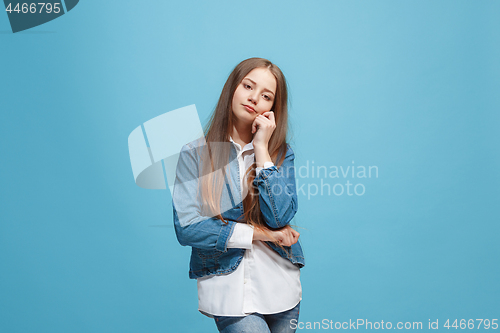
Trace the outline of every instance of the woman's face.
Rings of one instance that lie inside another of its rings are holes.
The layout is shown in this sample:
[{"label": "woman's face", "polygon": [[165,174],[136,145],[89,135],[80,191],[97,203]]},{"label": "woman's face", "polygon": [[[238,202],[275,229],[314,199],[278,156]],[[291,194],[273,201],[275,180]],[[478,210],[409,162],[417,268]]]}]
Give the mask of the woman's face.
[{"label": "woman's face", "polygon": [[258,115],[271,110],[274,102],[277,84],[274,75],[266,68],[255,68],[247,74],[236,88],[232,101],[232,106],[233,114],[237,121],[239,122],[251,124]]}]

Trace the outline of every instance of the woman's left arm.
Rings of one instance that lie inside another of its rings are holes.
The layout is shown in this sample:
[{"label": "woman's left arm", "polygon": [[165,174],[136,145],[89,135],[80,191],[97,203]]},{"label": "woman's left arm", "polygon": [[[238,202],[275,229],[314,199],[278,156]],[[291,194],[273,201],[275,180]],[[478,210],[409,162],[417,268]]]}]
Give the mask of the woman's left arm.
[{"label": "woman's left arm", "polygon": [[[291,220],[297,211],[298,206],[295,179],[294,160],[295,156],[291,147],[287,143],[287,148],[285,158],[279,169],[275,166],[261,170],[255,178],[253,184],[259,194],[259,198],[260,208],[263,214],[266,224],[271,228],[281,228],[286,226]],[[264,167],[265,162],[272,162],[268,149],[268,143],[276,127],[275,119],[273,111],[268,111],[256,117],[252,125],[252,129],[256,163],[259,168]]]},{"label": "woman's left arm", "polygon": [[259,198],[260,208],[263,214],[265,221],[270,228],[280,228],[284,227],[289,223],[296,213],[298,208],[298,204],[296,188],[294,162],[295,156],[291,147],[287,144],[287,149],[284,161],[280,167],[274,166],[261,170],[254,180],[253,185],[259,193]]}]

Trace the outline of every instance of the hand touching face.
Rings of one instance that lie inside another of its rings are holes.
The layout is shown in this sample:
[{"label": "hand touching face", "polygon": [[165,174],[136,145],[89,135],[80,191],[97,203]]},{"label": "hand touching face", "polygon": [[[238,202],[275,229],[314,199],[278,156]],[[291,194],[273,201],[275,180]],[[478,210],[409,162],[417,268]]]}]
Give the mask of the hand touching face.
[{"label": "hand touching face", "polygon": [[253,141],[254,147],[262,146],[267,147],[270,139],[276,127],[275,119],[273,111],[268,111],[256,117],[252,125],[252,134],[254,134]]}]

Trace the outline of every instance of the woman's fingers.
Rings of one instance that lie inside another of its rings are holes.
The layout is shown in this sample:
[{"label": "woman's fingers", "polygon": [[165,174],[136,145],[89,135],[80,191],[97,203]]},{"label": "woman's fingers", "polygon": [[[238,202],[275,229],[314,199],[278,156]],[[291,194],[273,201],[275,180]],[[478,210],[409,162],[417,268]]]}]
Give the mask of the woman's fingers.
[{"label": "woman's fingers", "polygon": [[296,243],[297,242],[300,235],[301,234],[289,226],[286,227],[280,230],[270,232],[272,233],[272,238],[274,238],[274,241],[283,246],[290,246]]},{"label": "woman's fingers", "polygon": [[258,115],[254,120],[252,124],[252,133],[255,133],[258,129],[259,127],[263,126],[268,127],[272,127],[273,125],[274,124],[270,123],[269,119],[268,119],[262,115]]},{"label": "woman's fingers", "polygon": [[290,246],[294,244],[298,241],[298,237],[292,230],[290,233],[290,243],[292,243],[288,246]]},{"label": "woman's fingers", "polygon": [[287,231],[290,238],[290,245],[287,246],[290,246],[295,243],[297,242],[300,235],[300,233],[299,233],[295,230],[289,226],[286,227]]},{"label": "woman's fingers", "polygon": [[278,230],[273,232],[274,235],[273,235],[276,240],[278,243],[279,244],[284,246],[288,246],[289,241],[287,237],[287,233],[282,229],[283,230]]},{"label": "woman's fingers", "polygon": [[286,235],[287,245],[285,246],[291,246],[293,243],[293,238],[291,233],[287,230]]},{"label": "woman's fingers", "polygon": [[256,117],[253,122],[252,125],[252,134],[256,132],[258,124],[258,117]]},{"label": "woman's fingers", "polygon": [[267,118],[273,123],[275,123],[275,120],[274,113],[271,109],[271,111],[269,111],[262,114]]},{"label": "woman's fingers", "polygon": [[255,118],[258,119],[262,122],[262,124],[267,126],[271,128],[273,128],[276,126],[273,112],[267,112],[265,113],[260,115]]},{"label": "woman's fingers", "polygon": [[285,240],[283,244],[282,245],[286,246],[290,246],[296,243],[297,242],[300,235],[299,233],[289,226],[288,226],[281,231],[284,233],[284,238]]}]

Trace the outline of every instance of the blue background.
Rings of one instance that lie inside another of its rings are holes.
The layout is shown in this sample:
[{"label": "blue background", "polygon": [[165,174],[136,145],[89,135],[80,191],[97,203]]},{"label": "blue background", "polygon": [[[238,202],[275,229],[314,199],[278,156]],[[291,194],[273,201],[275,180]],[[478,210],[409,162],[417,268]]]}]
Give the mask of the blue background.
[{"label": "blue background", "polygon": [[[189,248],[179,246],[174,235],[170,192],[141,189],[134,183],[126,140],[132,130],[154,116],[195,103],[203,124],[209,118],[228,74],[239,61],[254,56],[268,58],[281,67],[291,88],[291,141],[296,154],[296,168],[305,165],[344,166],[378,166],[378,179],[323,179],[329,183],[363,183],[367,191],[361,196],[299,195],[299,211],[296,217],[307,262],[302,272],[303,296],[300,320],[304,322],[326,319],[343,322],[360,318],[374,321],[421,321],[427,331],[428,319],[444,324],[445,319],[500,319],[499,214],[500,158],[498,153],[500,117],[500,1],[202,1],[84,1],[80,2],[70,13],[36,28],[12,35],[6,13],[0,15],[0,146],[1,150],[0,245],[0,332],[217,332],[213,321],[197,312],[196,280],[188,280]],[[300,184],[319,184],[320,178],[299,179]]]}]

